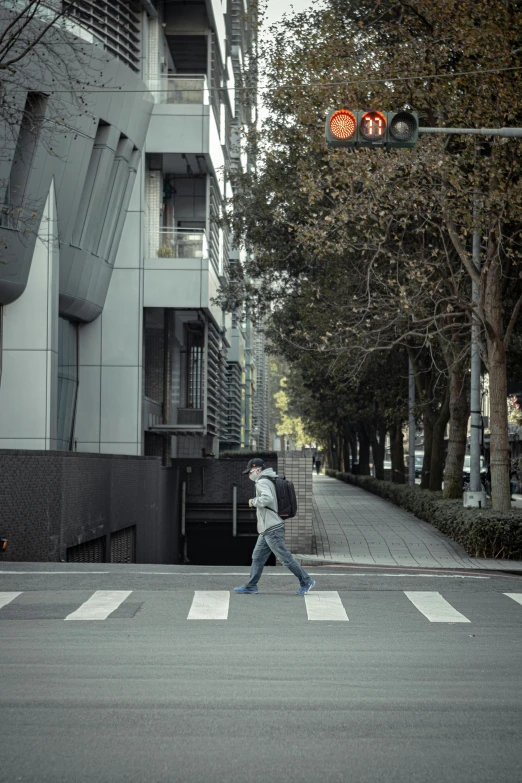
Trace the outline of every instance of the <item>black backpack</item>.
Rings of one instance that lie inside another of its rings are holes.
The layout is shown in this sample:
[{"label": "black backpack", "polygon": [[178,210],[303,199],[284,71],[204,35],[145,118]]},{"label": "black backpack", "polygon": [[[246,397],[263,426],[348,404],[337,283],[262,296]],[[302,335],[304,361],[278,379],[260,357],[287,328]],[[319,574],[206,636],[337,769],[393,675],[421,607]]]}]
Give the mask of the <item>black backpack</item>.
[{"label": "black backpack", "polygon": [[273,482],[275,487],[278,509],[278,514],[281,519],[289,519],[296,516],[297,510],[297,500],[294,486],[292,482],[283,477],[277,476],[277,477],[263,476]]}]

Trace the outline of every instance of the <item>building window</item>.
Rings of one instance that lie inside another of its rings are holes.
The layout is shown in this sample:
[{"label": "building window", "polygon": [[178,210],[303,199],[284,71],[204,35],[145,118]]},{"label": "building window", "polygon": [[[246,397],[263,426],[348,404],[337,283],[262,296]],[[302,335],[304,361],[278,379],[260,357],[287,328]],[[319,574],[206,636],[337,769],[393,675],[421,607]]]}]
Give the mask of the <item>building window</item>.
[{"label": "building window", "polygon": [[69,321],[60,317],[59,321],[58,360],[58,394],[57,417],[57,433],[58,449],[71,451],[73,447],[74,427],[78,388],[78,324]]},{"label": "building window", "polygon": [[187,335],[186,339],[188,364],[186,378],[186,399],[188,408],[203,409],[203,362],[204,340],[204,325],[199,323],[186,323]]}]

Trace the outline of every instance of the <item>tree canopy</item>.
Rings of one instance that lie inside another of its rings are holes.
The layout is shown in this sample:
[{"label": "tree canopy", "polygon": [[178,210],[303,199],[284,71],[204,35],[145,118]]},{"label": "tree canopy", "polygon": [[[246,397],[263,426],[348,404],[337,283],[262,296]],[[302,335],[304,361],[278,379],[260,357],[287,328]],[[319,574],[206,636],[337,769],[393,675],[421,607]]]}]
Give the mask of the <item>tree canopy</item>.
[{"label": "tree canopy", "polygon": [[[499,510],[509,506],[509,456],[506,393],[507,350],[522,306],[521,250],[522,148],[520,140],[422,134],[414,150],[328,149],[324,137],[324,118],[331,108],[396,110],[403,108],[418,111],[421,127],[483,127],[522,126],[522,9],[518,2],[459,0],[327,0],[322,6],[284,19],[263,51],[265,122],[248,140],[256,146],[262,163],[256,172],[234,173],[234,196],[230,217],[236,240],[250,250],[244,278],[222,289],[223,301],[231,308],[246,298],[260,311],[270,311],[272,343],[292,362],[307,384],[313,372],[321,372],[320,388],[352,389],[358,416],[374,398],[384,371],[391,387],[405,382],[407,355],[414,364],[421,416],[432,453],[424,468],[426,485],[440,489],[444,430],[449,419],[452,430],[445,482],[451,493],[460,492],[467,423],[470,327],[473,316],[479,319],[482,360],[489,373],[491,402],[491,467],[494,503]],[[472,237],[475,230],[480,238],[481,270],[473,264]],[[332,428],[342,429],[343,414],[332,418]],[[472,282],[478,289],[478,303],[471,296]]]}]

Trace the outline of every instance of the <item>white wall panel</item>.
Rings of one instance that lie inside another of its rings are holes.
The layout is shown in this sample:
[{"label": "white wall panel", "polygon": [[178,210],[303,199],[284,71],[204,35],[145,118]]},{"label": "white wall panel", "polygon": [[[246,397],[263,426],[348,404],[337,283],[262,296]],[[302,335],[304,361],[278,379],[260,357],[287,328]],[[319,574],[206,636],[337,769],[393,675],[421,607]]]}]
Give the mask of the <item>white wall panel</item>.
[{"label": "white wall panel", "polygon": [[144,160],[142,155],[142,159],[139,164],[137,170],[134,184],[128,208],[128,212],[135,212],[141,210],[143,207],[143,180]]},{"label": "white wall panel", "polygon": [[101,380],[101,432],[100,443],[132,443],[138,441],[138,410],[141,404],[141,390],[138,383],[139,377],[138,367],[125,367],[103,366]]},{"label": "white wall panel", "polygon": [[101,362],[101,319],[99,318],[89,323],[79,325],[79,341],[80,345],[79,352],[79,361],[80,365],[99,365]]},{"label": "white wall panel", "polygon": [[75,438],[78,442],[95,443],[99,441],[100,405],[101,389],[101,368],[98,366],[90,366],[80,365],[79,376],[79,388],[75,432]]},{"label": "white wall panel", "polygon": [[78,452],[87,453],[100,453],[100,448],[98,443],[88,443],[77,441],[75,443],[76,449]]},{"label": "white wall panel", "polygon": [[113,273],[102,318],[102,365],[130,365],[134,366],[138,365],[140,323],[141,315],[139,286],[140,280],[140,270],[115,269]]},{"label": "white wall panel", "polygon": [[0,438],[0,449],[39,450],[43,451],[47,449],[47,440],[43,439],[29,438],[30,439],[20,438]]},{"label": "white wall panel", "polygon": [[144,274],[145,279],[144,288],[144,307],[197,308],[202,306],[202,278],[207,274],[196,271],[181,270],[176,272],[155,270],[146,270]]},{"label": "white wall panel", "polygon": [[3,351],[2,362],[2,376],[0,390],[0,438],[45,438],[48,434],[46,429],[47,387],[47,352],[43,350],[34,351],[30,350],[16,351]]},{"label": "white wall panel", "polygon": [[209,106],[203,105],[199,106],[155,104],[146,139],[146,153],[208,153],[209,115]]},{"label": "white wall panel", "polygon": [[3,308],[3,328],[2,373],[0,385],[0,439],[22,439],[27,442],[38,441],[39,445],[26,448],[56,448],[57,408],[58,295],[59,251],[57,235],[55,190],[52,182],[44,209],[28,277],[26,288],[21,298]]},{"label": "white wall panel", "polygon": [[123,231],[118,248],[115,261],[115,269],[120,268],[138,268],[143,250],[143,236],[142,232],[143,218],[143,213],[138,211],[131,212],[129,211],[126,216]]},{"label": "white wall panel", "polygon": [[100,453],[111,454],[133,455],[140,456],[141,452],[140,444],[136,442],[121,443],[119,442],[102,442],[100,445]]}]

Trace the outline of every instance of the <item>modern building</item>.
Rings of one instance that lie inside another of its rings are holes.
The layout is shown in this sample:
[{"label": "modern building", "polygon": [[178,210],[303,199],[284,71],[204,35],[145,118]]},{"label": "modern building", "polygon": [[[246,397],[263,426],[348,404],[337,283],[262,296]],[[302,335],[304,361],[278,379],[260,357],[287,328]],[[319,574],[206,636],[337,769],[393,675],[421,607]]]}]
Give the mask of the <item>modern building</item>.
[{"label": "modern building", "polygon": [[228,192],[226,168],[254,166],[240,142],[241,128],[255,121],[255,4],[249,0],[155,0],[71,0],[60,26],[60,46],[67,38],[73,80],[81,70],[81,89],[56,89],[55,67],[28,69],[19,103],[20,120],[0,156],[4,208],[0,223],[0,302],[1,308],[0,449],[63,450],[170,458],[217,455],[220,448],[267,447],[266,360],[262,332],[253,328],[248,312],[234,316],[224,313],[215,298],[240,256],[232,246],[223,218]]}]

